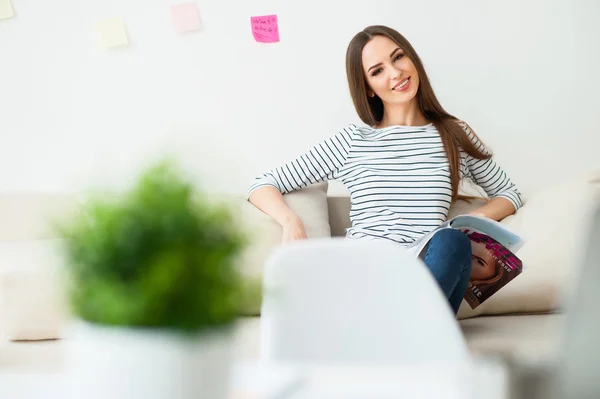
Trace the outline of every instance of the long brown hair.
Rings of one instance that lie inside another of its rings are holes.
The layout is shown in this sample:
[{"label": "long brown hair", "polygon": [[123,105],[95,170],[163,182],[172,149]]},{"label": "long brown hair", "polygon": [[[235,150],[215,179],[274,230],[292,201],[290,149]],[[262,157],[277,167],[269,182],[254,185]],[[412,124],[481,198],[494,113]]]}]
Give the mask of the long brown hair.
[{"label": "long brown hair", "polygon": [[499,261],[495,259],[494,270],[494,275],[488,279],[480,280],[470,280],[472,284],[482,287],[493,286],[497,284],[499,280],[503,278],[505,271],[503,264]]},{"label": "long brown hair", "polygon": [[384,108],[381,98],[377,96],[368,97],[369,86],[366,79],[362,63],[362,52],[365,45],[375,36],[384,36],[395,42],[404,52],[407,57],[413,62],[419,75],[420,83],[416,96],[416,100],[420,111],[438,130],[449,162],[452,188],[452,200],[459,198],[458,191],[460,180],[460,148],[477,159],[487,159],[492,156],[491,152],[484,152],[475,145],[461,126],[458,119],[444,110],[437,99],[431,85],[420,58],[408,40],[398,32],[388,27],[379,25],[368,27],[354,36],[348,47],[346,55],[346,68],[349,87],[356,111],[363,122],[373,127],[382,121]]}]

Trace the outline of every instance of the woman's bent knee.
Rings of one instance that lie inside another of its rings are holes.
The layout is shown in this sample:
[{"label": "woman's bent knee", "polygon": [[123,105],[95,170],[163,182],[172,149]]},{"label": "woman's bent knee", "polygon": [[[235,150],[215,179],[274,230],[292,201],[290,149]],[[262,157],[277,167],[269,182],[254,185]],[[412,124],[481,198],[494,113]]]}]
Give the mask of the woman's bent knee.
[{"label": "woman's bent knee", "polygon": [[449,228],[445,228],[440,230],[433,235],[432,240],[432,245],[435,243],[445,246],[449,248],[455,248],[465,250],[470,249],[470,241],[468,237],[461,231],[456,229]]},{"label": "woman's bent knee", "polygon": [[445,253],[445,255],[454,258],[455,262],[466,268],[470,268],[472,255],[470,239],[460,230],[447,228],[448,229],[443,229],[435,233],[431,240],[430,246],[435,248],[442,249]]}]

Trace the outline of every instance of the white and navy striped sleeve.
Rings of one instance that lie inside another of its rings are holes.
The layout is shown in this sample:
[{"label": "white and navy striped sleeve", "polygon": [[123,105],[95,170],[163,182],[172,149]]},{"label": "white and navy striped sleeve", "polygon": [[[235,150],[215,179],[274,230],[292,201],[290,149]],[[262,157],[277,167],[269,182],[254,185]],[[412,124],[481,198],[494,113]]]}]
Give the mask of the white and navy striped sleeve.
[{"label": "white and navy striped sleeve", "polygon": [[[477,159],[466,153],[465,154],[465,164],[468,174],[477,185],[483,188],[490,198],[501,197],[510,201],[516,210],[520,208],[523,204],[521,195],[517,188],[501,167],[497,164],[493,158],[485,159]],[[469,126],[464,121],[459,121],[459,125],[463,128],[471,140],[479,150],[489,154],[490,152],[477,137]]]},{"label": "white and navy striped sleeve", "polygon": [[292,161],[276,168],[256,178],[249,188],[247,194],[247,199],[255,189],[264,186],[272,186],[278,189],[281,193],[285,194],[305,186],[325,180],[335,179],[345,163],[351,148],[353,139],[357,133],[356,126],[350,125],[339,132],[334,136],[327,139],[318,144],[304,154]]}]

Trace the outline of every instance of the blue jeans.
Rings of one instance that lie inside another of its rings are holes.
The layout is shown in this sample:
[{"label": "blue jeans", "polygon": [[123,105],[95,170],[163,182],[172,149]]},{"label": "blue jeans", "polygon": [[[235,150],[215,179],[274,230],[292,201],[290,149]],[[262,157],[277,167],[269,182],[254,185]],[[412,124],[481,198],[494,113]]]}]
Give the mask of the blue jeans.
[{"label": "blue jeans", "polygon": [[443,229],[434,234],[425,252],[424,261],[426,265],[434,277],[447,299],[455,314],[457,313],[465,293],[469,280],[471,269],[472,259],[471,244],[469,239],[463,232],[453,229]]}]

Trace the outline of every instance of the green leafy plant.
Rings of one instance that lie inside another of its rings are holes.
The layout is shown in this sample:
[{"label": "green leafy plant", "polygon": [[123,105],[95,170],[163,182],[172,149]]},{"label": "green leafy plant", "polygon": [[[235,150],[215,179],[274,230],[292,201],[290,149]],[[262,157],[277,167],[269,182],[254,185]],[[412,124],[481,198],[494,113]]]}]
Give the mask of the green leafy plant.
[{"label": "green leafy plant", "polygon": [[238,314],[247,293],[245,284],[237,268],[236,259],[245,244],[245,239],[229,209],[224,205],[211,202],[198,193],[171,162],[163,161],[145,170],[132,189],[124,195],[113,199],[103,196],[89,200],[80,215],[58,229],[65,238],[69,280],[69,295],[74,313],[84,320],[95,323],[120,326],[167,328],[190,332],[230,323]]}]

